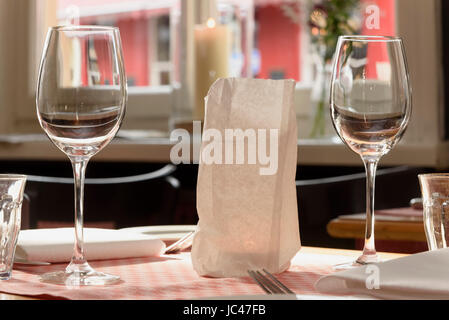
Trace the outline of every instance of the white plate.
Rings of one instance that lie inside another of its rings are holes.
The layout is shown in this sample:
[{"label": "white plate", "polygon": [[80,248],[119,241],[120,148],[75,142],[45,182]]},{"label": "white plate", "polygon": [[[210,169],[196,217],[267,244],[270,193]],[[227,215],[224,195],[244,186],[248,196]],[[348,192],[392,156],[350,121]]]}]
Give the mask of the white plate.
[{"label": "white plate", "polygon": [[196,230],[196,225],[162,225],[158,226],[151,226],[135,227],[119,229],[128,232],[133,232],[140,233],[146,235],[151,235],[156,237],[164,241],[176,241],[178,240],[188,233]]}]

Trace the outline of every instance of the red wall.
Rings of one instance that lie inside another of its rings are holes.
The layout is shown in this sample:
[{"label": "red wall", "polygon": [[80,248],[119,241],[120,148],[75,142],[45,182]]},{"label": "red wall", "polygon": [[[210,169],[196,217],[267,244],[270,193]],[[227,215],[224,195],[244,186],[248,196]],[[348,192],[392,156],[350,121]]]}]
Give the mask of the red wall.
[{"label": "red wall", "polygon": [[258,8],[256,12],[259,28],[257,42],[261,57],[261,69],[258,78],[270,78],[270,71],[279,70],[284,70],[284,78],[291,79],[300,80],[300,60],[299,62],[300,43],[299,39],[300,35],[300,26],[294,23],[286,16],[278,6],[269,5]]},{"label": "red wall", "polygon": [[362,7],[363,11],[364,22],[368,15],[364,9],[369,5],[377,5],[380,9],[380,18],[379,29],[367,29],[365,24],[363,24],[363,29],[362,33],[365,35],[373,35],[394,36],[396,32],[395,23],[395,12],[396,14],[395,5],[395,0],[361,0]]},{"label": "red wall", "polygon": [[[125,69],[128,80],[132,79],[134,80],[133,85],[140,86],[146,86],[151,85],[149,76],[150,68],[149,64],[151,53],[148,48],[149,47],[150,35],[148,25],[148,18],[144,15],[139,15],[136,17],[130,17],[118,19],[114,24],[119,28],[122,44],[122,48],[124,59]],[[96,23],[95,19],[88,18],[80,21],[79,23],[88,25]]]},{"label": "red wall", "polygon": [[148,30],[148,20],[143,18],[139,19],[122,19],[117,21],[117,26],[119,27],[122,41],[124,59],[126,71],[128,79],[134,78],[134,85],[141,86],[149,85],[149,67],[150,53],[148,49],[149,38],[150,36]]},{"label": "red wall", "polygon": [[[371,35],[394,36],[396,32],[395,23],[395,0],[361,0],[364,22],[372,12],[366,12],[365,8],[370,5],[375,5],[380,8],[379,21],[379,28],[368,29],[366,23],[363,23],[362,35]],[[376,44],[368,48],[367,59],[368,57],[367,78],[377,78],[376,62],[388,61],[388,53],[386,45],[382,45]]]}]

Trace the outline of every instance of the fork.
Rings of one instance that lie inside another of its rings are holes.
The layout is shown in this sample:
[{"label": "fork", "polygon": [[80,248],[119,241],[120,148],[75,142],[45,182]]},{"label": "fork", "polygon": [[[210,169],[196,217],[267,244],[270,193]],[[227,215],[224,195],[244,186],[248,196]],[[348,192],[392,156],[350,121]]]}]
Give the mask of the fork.
[{"label": "fork", "polygon": [[166,248],[165,253],[166,254],[173,254],[181,251],[188,248],[192,245],[193,237],[195,233],[195,231],[191,231],[180,239]]},{"label": "fork", "polygon": [[296,294],[286,286],[265,269],[261,269],[265,274],[265,275],[258,271],[249,270],[247,271],[251,278],[268,294]]}]

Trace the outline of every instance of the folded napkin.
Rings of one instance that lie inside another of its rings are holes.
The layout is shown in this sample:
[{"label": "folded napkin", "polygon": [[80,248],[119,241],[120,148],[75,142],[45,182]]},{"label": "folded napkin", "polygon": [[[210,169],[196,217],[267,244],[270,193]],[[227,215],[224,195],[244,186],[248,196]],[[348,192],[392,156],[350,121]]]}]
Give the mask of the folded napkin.
[{"label": "folded napkin", "polygon": [[[84,249],[86,260],[99,260],[138,257],[151,256],[159,256],[165,251],[165,243],[161,240],[152,236],[118,230],[90,228],[84,228]],[[74,238],[74,228],[54,228],[50,229],[38,229],[24,230],[20,231],[16,251],[16,258],[29,261],[64,262],[69,262],[73,254]]]},{"label": "folded napkin", "polygon": [[364,294],[380,298],[389,299],[449,299],[449,248],[420,253],[372,265],[368,265],[335,273],[321,278],[315,283],[315,287],[318,291],[323,293],[344,294]]}]

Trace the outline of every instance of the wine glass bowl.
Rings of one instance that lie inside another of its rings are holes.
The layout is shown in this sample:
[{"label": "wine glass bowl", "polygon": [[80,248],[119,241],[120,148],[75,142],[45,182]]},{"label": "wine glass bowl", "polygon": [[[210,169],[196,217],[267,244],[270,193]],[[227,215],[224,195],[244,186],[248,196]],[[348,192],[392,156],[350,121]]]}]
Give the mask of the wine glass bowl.
[{"label": "wine glass bowl", "polygon": [[403,135],[410,119],[411,109],[411,90],[404,47],[401,39],[397,37],[375,36],[340,36],[338,42],[334,62],[332,77],[330,97],[330,106],[331,116],[334,127],[341,139],[351,150],[360,155],[365,166],[367,179],[366,198],[366,213],[367,219],[363,254],[356,260],[359,265],[378,261],[375,248],[374,237],[374,196],[375,176],[377,165],[381,157],[386,154],[396,145]]},{"label": "wine glass bowl", "polygon": [[37,96],[38,116],[41,126],[55,145],[69,156],[91,157],[99,151],[112,140],[119,128],[124,115],[126,96],[126,80],[123,67],[120,39],[118,29],[109,27],[85,26],[52,27],[49,32],[43,54],[38,83]]},{"label": "wine glass bowl", "polygon": [[99,285],[116,283],[120,277],[97,272],[91,268],[84,257],[83,220],[84,177],[86,166],[91,157],[100,151],[113,139],[120,127],[125,111],[127,92],[126,79],[123,62],[119,30],[113,27],[91,26],[57,26],[49,29],[43,51],[38,80],[36,100],[38,118],[41,126],[51,141],[70,158],[74,172],[75,192],[75,237],[74,252],[71,262],[65,271],[45,274],[41,277],[42,281],[70,285]]}]

